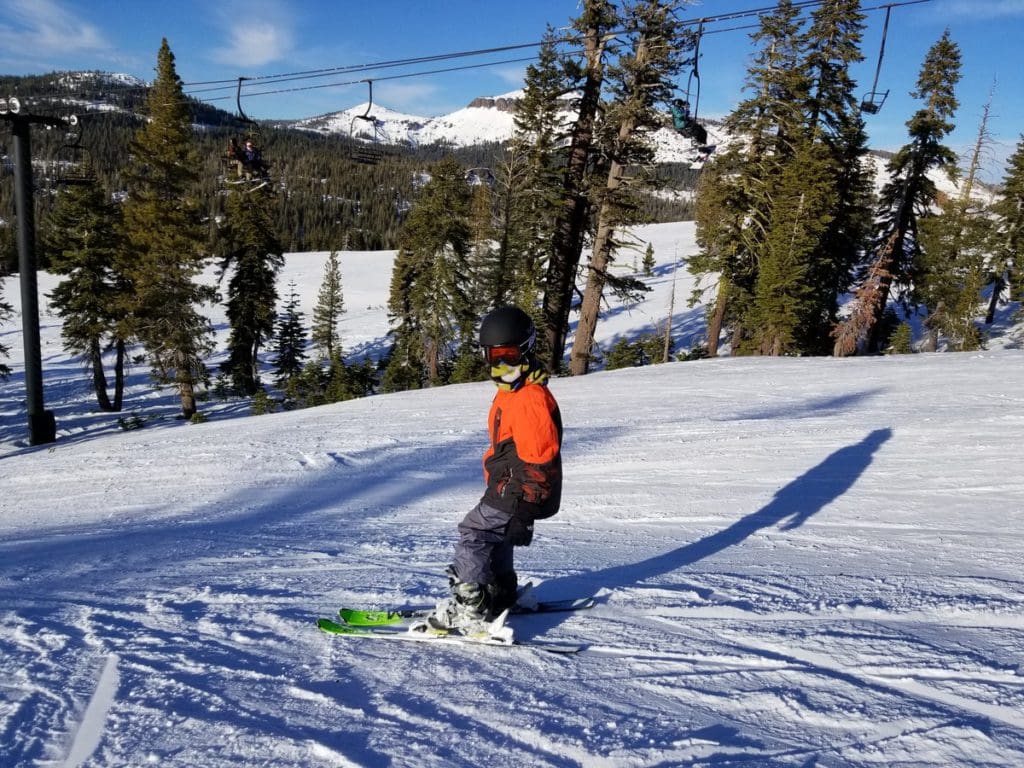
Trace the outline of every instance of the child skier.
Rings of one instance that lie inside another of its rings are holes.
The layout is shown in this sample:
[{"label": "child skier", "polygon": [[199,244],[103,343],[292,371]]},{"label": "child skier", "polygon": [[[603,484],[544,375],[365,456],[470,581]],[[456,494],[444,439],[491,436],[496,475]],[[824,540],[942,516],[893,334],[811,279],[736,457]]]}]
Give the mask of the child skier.
[{"label": "child skier", "polygon": [[535,520],[553,516],[559,509],[562,480],[560,449],[563,430],[559,408],[547,385],[548,375],[532,353],[537,333],[531,318],[518,307],[499,307],[483,317],[479,337],[482,353],[498,390],[489,411],[490,445],[483,458],[486,489],[481,500],[459,524],[453,564],[447,568],[452,596],[442,601],[427,622],[435,628],[468,630],[492,619],[517,602],[517,578],[513,563],[513,547],[531,544]]}]

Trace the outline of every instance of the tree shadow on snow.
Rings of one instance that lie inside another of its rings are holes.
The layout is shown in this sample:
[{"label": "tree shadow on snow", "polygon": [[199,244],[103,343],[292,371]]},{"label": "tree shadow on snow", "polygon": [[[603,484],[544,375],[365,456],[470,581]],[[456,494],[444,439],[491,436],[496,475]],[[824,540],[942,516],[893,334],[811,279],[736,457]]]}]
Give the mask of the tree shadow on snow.
[{"label": "tree shadow on snow", "polygon": [[848,393],[832,397],[823,397],[815,399],[795,398],[788,402],[780,402],[760,408],[722,417],[716,420],[740,421],[759,420],[771,420],[781,418],[806,418],[838,415],[883,392],[882,387],[858,392]]},{"label": "tree shadow on snow", "polygon": [[838,450],[778,491],[773,499],[765,507],[737,521],[727,528],[684,546],[643,561],[551,580],[545,583],[546,588],[554,587],[558,594],[573,595],[594,593],[601,589],[610,590],[627,587],[698,562],[741,543],[761,530],[778,525],[780,530],[789,531],[800,527],[813,515],[848,491],[871,464],[875,452],[894,434],[889,427],[873,431],[858,443]]}]

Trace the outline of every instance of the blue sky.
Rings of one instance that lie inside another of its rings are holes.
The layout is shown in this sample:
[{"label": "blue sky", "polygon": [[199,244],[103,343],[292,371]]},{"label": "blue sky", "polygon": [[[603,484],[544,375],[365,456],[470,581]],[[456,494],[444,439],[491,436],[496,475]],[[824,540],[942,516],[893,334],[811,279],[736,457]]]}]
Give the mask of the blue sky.
[{"label": "blue sky", "polygon": [[[41,73],[58,69],[103,69],[151,79],[161,38],[166,36],[175,54],[179,74],[186,83],[305,71],[537,42],[548,24],[563,28],[578,12],[578,0],[359,0],[225,0],[219,3],[195,0],[0,0],[0,72],[7,74]],[[958,88],[961,107],[951,145],[962,152],[974,141],[983,105],[992,93],[990,182],[999,179],[1002,163],[1024,131],[1024,86],[1019,72],[1024,61],[1024,0],[934,0],[894,9],[878,88],[891,93],[881,113],[867,118],[873,148],[895,149],[906,141],[905,122],[918,106],[909,96],[925,53],[948,26],[963,55],[963,79]],[[375,101],[397,110],[427,116],[453,111],[479,95],[495,95],[519,88],[526,63],[512,60],[530,56],[531,48],[469,59],[427,64],[375,73],[347,74],[274,86],[275,90],[389,75],[418,73],[465,63],[502,62],[486,68],[377,81],[374,88]],[[726,114],[740,97],[745,68],[752,51],[747,20],[714,25],[702,43],[700,112],[711,117]],[[337,110],[366,100],[366,85],[352,85],[245,97],[244,110],[255,118],[300,118]],[[864,92],[871,89],[885,12],[873,9],[885,0],[863,0],[869,19],[864,44],[866,60],[855,72]],[[686,18],[773,6],[773,0],[700,0]],[[227,91],[201,94],[221,107],[234,110],[234,94]]]}]

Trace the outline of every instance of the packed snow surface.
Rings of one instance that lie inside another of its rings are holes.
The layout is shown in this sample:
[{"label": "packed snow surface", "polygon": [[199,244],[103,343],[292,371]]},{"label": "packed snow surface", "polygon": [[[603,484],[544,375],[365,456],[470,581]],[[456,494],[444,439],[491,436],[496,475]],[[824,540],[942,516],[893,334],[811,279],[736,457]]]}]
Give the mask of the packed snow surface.
[{"label": "packed snow surface", "polygon": [[[443,596],[456,523],[480,496],[490,382],[360,399],[314,409],[250,417],[239,403],[204,403],[210,422],[194,425],[169,419],[174,402],[148,395],[143,370],[134,370],[126,408],[150,418],[145,428],[127,432],[91,407],[88,380],[60,348],[59,328],[42,303],[47,404],[58,415],[57,443],[26,446],[17,321],[1,327],[15,373],[0,389],[0,753],[2,766],[579,766],[613,768],[668,766],[1011,766],[1024,764],[1024,492],[1019,451],[1024,422],[1024,355],[1010,345],[979,353],[844,359],[723,358],[553,379],[565,423],[563,508],[516,557],[521,580],[533,580],[540,598],[597,595],[598,607],[584,612],[515,617],[519,639],[580,643],[585,649],[571,658],[525,648],[463,647],[373,641],[322,634],[313,622],[343,606],[423,606]],[[346,352],[373,355],[384,343],[389,254],[342,254]],[[600,339],[651,332],[665,316],[674,263],[692,247],[692,227],[645,228],[658,253],[657,293],[645,304],[610,311]],[[280,288],[295,280],[312,308],[325,254],[290,255]],[[683,342],[697,320],[677,311],[672,332]],[[8,280],[4,296],[17,305],[15,284]]]}]

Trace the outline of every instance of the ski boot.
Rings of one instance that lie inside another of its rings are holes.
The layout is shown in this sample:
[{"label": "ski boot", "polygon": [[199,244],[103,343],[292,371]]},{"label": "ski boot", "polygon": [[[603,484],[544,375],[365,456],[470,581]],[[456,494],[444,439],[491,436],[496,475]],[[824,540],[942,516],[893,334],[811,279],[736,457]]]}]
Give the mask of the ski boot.
[{"label": "ski boot", "polygon": [[439,602],[437,608],[427,619],[428,626],[438,630],[453,630],[465,633],[479,630],[491,621],[489,607],[488,592],[483,585],[471,582],[456,582],[451,585],[452,596]]}]

